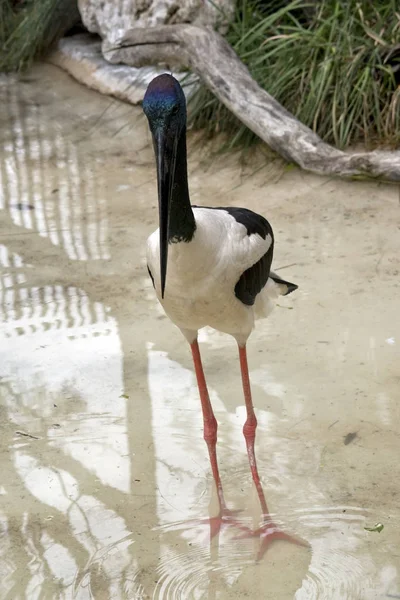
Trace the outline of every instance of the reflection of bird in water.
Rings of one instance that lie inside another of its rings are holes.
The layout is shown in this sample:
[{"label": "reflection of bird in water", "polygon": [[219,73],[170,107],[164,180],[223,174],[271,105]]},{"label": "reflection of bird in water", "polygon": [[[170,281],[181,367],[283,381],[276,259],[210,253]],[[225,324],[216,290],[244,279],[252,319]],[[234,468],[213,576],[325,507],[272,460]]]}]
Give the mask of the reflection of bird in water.
[{"label": "reflection of bird in water", "polygon": [[143,108],[148,120],[153,139],[157,166],[159,213],[159,229],[149,237],[147,255],[149,273],[159,300],[168,316],[180,329],[191,346],[203,413],[204,437],[208,447],[212,470],[218,493],[220,511],[218,516],[210,520],[211,535],[218,533],[223,522],[236,522],[225,504],[216,456],[217,424],[210,401],[202,366],[197,337],[199,328],[209,326],[233,336],[238,343],[240,363],[247,415],[243,430],[252,476],[258,493],[264,520],[262,527],[255,532],[245,531],[262,537],[261,554],[272,539],[295,540],[277,528],[270,519],[257,468],[254,447],[257,422],[253,408],[246,353],[246,342],[253,328],[255,319],[268,317],[278,296],[288,294],[298,288],[294,284],[284,281],[271,271],[274,240],[272,228],[265,218],[245,208],[211,208],[191,206],[188,188],[186,146],[186,102],[181,86],[171,75],[162,74],[151,81],[144,97]]}]

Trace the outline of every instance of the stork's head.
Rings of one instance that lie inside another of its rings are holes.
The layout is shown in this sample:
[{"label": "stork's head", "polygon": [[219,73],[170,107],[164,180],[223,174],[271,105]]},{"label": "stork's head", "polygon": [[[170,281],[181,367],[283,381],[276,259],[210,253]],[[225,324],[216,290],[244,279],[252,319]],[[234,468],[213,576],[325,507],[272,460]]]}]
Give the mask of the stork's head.
[{"label": "stork's head", "polygon": [[186,127],[186,103],[184,94],[178,81],[172,76],[168,74],[163,74],[153,79],[146,90],[143,102],[143,109],[148,119],[156,157],[157,169],[160,233],[160,265],[162,298],[164,296],[168,251],[168,234],[171,200],[174,184],[178,142]]},{"label": "stork's head", "polygon": [[181,133],[186,124],[186,103],[184,94],[179,83],[172,75],[167,74],[163,74],[154,78],[150,83],[146,91],[143,102],[143,109],[148,119],[151,132],[154,136],[161,131],[169,140]]}]

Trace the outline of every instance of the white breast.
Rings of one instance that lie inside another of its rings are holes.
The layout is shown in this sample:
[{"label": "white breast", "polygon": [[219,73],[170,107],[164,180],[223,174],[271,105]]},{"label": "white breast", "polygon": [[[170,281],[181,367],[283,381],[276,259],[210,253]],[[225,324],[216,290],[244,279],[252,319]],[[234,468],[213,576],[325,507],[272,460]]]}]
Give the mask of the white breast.
[{"label": "white breast", "polygon": [[154,280],[158,298],[168,316],[183,332],[187,337],[194,337],[192,333],[207,325],[240,338],[247,338],[253,328],[254,320],[253,308],[245,305],[235,297],[234,288],[242,273],[258,261],[268,250],[272,241],[269,235],[265,240],[257,234],[247,235],[246,227],[238,222],[227,211],[202,208],[193,208],[197,226],[194,236],[189,243],[182,242],[169,245],[168,262],[164,299],[161,299],[160,286],[159,229],[148,238],[147,261]]}]

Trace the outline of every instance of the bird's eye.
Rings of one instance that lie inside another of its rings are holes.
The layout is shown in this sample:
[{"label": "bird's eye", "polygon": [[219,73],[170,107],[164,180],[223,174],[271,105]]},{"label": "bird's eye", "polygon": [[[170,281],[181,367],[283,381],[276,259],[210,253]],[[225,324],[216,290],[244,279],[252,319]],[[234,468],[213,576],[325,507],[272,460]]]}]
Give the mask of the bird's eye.
[{"label": "bird's eye", "polygon": [[179,107],[176,105],[175,105],[172,110],[171,113],[172,116],[178,115],[177,114],[179,110]]}]

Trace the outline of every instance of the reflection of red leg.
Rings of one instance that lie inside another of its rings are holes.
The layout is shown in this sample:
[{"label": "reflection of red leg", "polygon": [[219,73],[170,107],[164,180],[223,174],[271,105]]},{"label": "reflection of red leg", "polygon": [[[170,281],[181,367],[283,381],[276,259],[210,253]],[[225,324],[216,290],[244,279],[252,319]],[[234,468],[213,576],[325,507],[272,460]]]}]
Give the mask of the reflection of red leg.
[{"label": "reflection of red leg", "polygon": [[279,539],[289,541],[296,544],[308,546],[308,544],[289,535],[280,530],[272,521],[269,512],[264,493],[258,472],[254,447],[257,422],[253,407],[247,360],[246,346],[239,346],[239,353],[242,381],[246,407],[247,418],[243,428],[243,433],[245,438],[249,462],[253,480],[256,487],[262,512],[263,524],[260,528],[253,532],[247,530],[247,535],[252,535],[260,537],[261,543],[258,555],[258,560],[262,557],[271,542]]},{"label": "reflection of red leg", "polygon": [[215,517],[209,518],[211,538],[218,534],[223,522],[232,522],[230,518],[234,515],[234,511],[230,511],[226,506],[221,482],[219,472],[216,452],[217,434],[218,425],[214,415],[209,397],[202,364],[200,352],[197,339],[191,344],[191,348],[199,391],[203,415],[204,431],[204,438],[207,444],[213,476],[217,490],[219,506],[219,514]]}]

